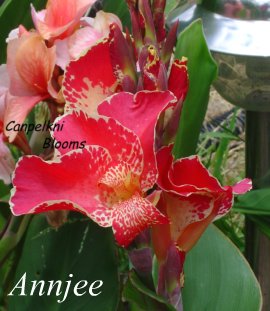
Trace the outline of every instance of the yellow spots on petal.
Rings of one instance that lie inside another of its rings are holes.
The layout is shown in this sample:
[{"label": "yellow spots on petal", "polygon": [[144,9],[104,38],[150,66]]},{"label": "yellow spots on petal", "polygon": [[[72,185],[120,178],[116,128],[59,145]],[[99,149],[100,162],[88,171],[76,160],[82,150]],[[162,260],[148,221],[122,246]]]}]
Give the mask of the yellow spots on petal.
[{"label": "yellow spots on petal", "polygon": [[187,64],[188,58],[187,58],[183,56],[181,59],[176,59],[173,63],[173,65],[180,69],[183,68],[187,69]]},{"label": "yellow spots on petal", "polygon": [[140,176],[132,172],[130,165],[123,162],[121,162],[109,168],[99,181],[99,186],[102,193],[101,194],[102,198],[111,206],[117,203],[119,203],[130,198],[136,193],[140,192]]},{"label": "yellow spots on petal", "polygon": [[[97,112],[97,105],[101,102],[107,97],[113,93],[117,85],[117,81],[109,87],[105,87],[102,83],[94,85],[87,77],[83,78],[83,82],[81,90],[78,92],[70,87],[65,89],[66,93],[64,93],[68,100],[64,110],[68,111],[76,108],[80,108],[83,111],[90,115]],[[69,100],[71,96],[73,100]]]},{"label": "yellow spots on petal", "polygon": [[158,64],[156,63],[159,63],[160,59],[158,55],[158,52],[156,48],[152,45],[151,44],[148,48],[148,54],[149,52],[146,65],[146,69],[148,69]]}]

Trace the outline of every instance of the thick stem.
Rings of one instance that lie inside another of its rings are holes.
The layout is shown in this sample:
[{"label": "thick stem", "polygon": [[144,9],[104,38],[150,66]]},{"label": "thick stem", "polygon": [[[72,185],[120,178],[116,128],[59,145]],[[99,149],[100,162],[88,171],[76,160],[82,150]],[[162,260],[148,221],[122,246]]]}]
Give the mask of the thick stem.
[{"label": "thick stem", "polygon": [[129,251],[129,258],[135,270],[140,278],[144,283],[147,287],[154,291],[155,289],[153,280],[152,275],[152,267],[153,257],[151,245],[150,231],[151,230],[147,229],[137,236],[132,245]]},{"label": "thick stem", "polygon": [[12,216],[12,218],[7,229],[0,242],[0,251],[1,249],[0,258],[0,267],[1,267],[12,251],[18,244],[21,240],[26,230],[31,219],[31,215],[27,215],[22,217],[18,217]]}]

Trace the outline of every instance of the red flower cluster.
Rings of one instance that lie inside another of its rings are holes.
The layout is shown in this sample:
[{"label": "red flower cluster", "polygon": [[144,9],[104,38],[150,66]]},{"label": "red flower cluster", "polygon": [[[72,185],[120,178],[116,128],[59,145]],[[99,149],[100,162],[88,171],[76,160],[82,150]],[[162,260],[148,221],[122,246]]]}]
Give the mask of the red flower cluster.
[{"label": "red flower cluster", "polygon": [[[86,141],[85,149],[57,149],[49,162],[37,156],[25,156],[18,162],[13,179],[14,186],[10,202],[13,213],[17,215],[67,209],[81,212],[103,227],[112,227],[117,241],[121,246],[128,246],[138,234],[149,226],[153,226],[153,237],[156,254],[161,262],[165,260],[172,244],[185,253],[189,250],[212,221],[228,212],[232,205],[234,193],[243,193],[251,189],[251,181],[245,180],[233,187],[223,187],[209,173],[196,156],[173,161],[172,146],[167,144],[175,134],[172,124],[178,125],[182,105],[188,89],[187,59],[174,59],[173,50],[176,40],[177,23],[166,37],[163,12],[166,1],[155,1],[151,9],[147,0],[129,1],[133,31],[131,36],[128,31],[124,34],[115,18],[108,19],[113,22],[100,40],[85,49],[85,43],[79,58],[62,67],[65,71],[62,89],[65,103],[64,114],[55,120],[55,124],[65,125],[61,131],[50,134],[57,142],[72,141]],[[26,85],[26,63],[21,62],[19,66],[10,60],[9,67],[16,67],[17,73],[13,76],[10,90],[20,90],[17,96],[38,96],[39,100],[53,98],[52,87],[54,74],[56,41],[70,37],[80,25],[80,17],[92,1],[75,1],[75,8],[68,0],[70,12],[56,23],[55,17],[58,10],[63,4],[58,1],[50,1],[46,10],[38,13],[32,12],[38,33],[25,33],[19,38],[21,51],[25,40],[39,46],[42,57],[48,60],[45,67],[36,60],[37,73],[30,75],[30,85]],[[23,118],[38,100],[35,99],[25,106]],[[73,37],[69,42],[77,42]],[[67,42],[61,42],[62,48]],[[36,55],[33,48],[30,52]]]}]

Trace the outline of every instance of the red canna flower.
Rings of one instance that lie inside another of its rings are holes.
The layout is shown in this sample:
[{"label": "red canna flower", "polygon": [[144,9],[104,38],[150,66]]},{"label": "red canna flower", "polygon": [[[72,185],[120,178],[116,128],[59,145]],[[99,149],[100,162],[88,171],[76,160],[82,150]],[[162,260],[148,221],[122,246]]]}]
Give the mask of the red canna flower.
[{"label": "red canna flower", "polygon": [[113,71],[110,55],[109,41],[105,38],[100,42],[92,46],[87,53],[77,60],[72,62],[67,66],[63,83],[63,94],[66,100],[65,110],[68,111],[74,109],[79,109],[89,114],[97,111],[97,106],[107,97],[111,95],[116,91],[118,84]]},{"label": "red canna flower", "polygon": [[98,106],[98,110],[99,114],[114,118],[124,126],[130,129],[139,137],[144,153],[144,159],[145,175],[147,171],[148,177],[145,179],[153,185],[157,178],[157,174],[155,154],[155,132],[157,120],[159,119],[160,114],[170,108],[172,108],[176,105],[177,101],[171,92],[167,91],[163,92],[153,91],[154,92],[142,91],[134,94],[123,92],[116,94],[105,100]]},{"label": "red canna flower", "polygon": [[110,25],[115,22],[122,30],[122,25],[120,19],[115,15],[111,13],[107,13],[102,11],[98,11],[95,18],[85,17],[81,22],[82,27],[78,29],[70,36],[66,38],[61,40],[59,39],[55,40],[57,58],[55,63],[59,66],[64,70],[70,61],[79,58],[83,53],[91,48],[97,41],[102,39],[109,35],[110,29]]},{"label": "red canna flower", "polygon": [[[57,120],[58,124],[65,124],[61,132],[55,132],[53,136],[57,139],[59,156],[55,157],[53,161],[47,162],[36,156],[23,157],[18,163],[14,175],[13,182],[14,188],[10,202],[13,213],[17,215],[63,209],[79,211],[87,215],[101,226],[106,227],[112,226],[117,241],[121,246],[126,246],[145,228],[154,224],[167,223],[167,219],[147,198],[146,191],[153,187],[155,181],[147,181],[149,173],[144,171],[144,155],[138,136],[112,118],[100,117],[88,117],[81,112],[77,113],[73,112]],[[86,145],[85,149],[72,150],[70,141],[85,141]]]},{"label": "red canna flower", "polygon": [[252,189],[251,180],[245,179],[233,186],[221,186],[216,178],[213,177],[202,164],[197,156],[193,156],[174,161],[172,154],[172,145],[160,149],[157,154],[157,165],[159,173],[158,184],[163,191],[158,207],[165,214],[169,217],[171,224],[163,226],[156,226],[153,230],[154,243],[157,256],[162,262],[165,259],[167,250],[173,241],[181,252],[188,252],[194,245],[211,222],[223,216],[231,209],[233,202],[233,194],[242,194]]},{"label": "red canna flower", "polygon": [[153,247],[159,263],[158,293],[166,297],[175,307],[179,302],[179,293],[183,284],[183,267],[186,253],[193,247],[210,223],[226,214],[232,206],[233,202],[233,194],[242,194],[250,190],[252,186],[251,180],[245,179],[233,186],[228,186],[222,187],[216,179],[207,170],[202,164],[197,156],[193,156],[174,161],[172,154],[172,149],[173,145],[160,149],[157,153],[157,165],[159,173],[157,184],[163,190],[157,206],[161,212],[169,218],[170,223],[162,225],[154,225],[152,228],[152,235]]}]

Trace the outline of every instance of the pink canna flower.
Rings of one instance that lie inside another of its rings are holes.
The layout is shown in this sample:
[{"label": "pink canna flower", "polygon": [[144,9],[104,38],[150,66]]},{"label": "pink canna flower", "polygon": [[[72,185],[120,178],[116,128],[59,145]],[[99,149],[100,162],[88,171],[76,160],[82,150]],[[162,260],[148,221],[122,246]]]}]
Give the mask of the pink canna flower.
[{"label": "pink canna flower", "polygon": [[[11,121],[15,121],[15,123],[22,123],[25,119],[27,115],[37,103],[48,98],[55,97],[58,95],[57,91],[52,83],[53,73],[55,65],[55,47],[48,48],[40,36],[36,33],[24,32],[20,37],[9,41],[8,46],[7,68],[8,70],[10,80],[9,91],[6,100],[6,106],[4,120],[4,127]],[[12,131],[5,131],[5,134],[11,143],[15,139],[16,133]]]},{"label": "pink canna flower", "polygon": [[87,17],[83,19],[86,25],[93,27],[95,30],[104,36],[108,36],[110,31],[110,25],[112,24],[116,24],[122,31],[122,23],[118,16],[112,13],[108,13],[101,10],[97,12],[95,18],[91,18]]},{"label": "pink canna flower", "polygon": [[87,11],[96,0],[48,0],[47,4],[46,9],[39,12],[36,12],[35,8],[32,5],[32,17],[35,27],[40,34],[45,40],[49,40],[52,42],[57,39],[63,39],[71,35],[78,28],[80,23],[80,19]]},{"label": "pink canna flower", "polygon": [[[149,175],[144,173],[144,154],[138,136],[115,120],[111,118],[101,117],[88,117],[81,112],[77,113],[73,112],[57,120],[59,124],[66,122],[62,132],[55,132],[55,138],[59,146],[58,151],[59,155],[52,161],[46,162],[35,156],[23,157],[18,163],[14,175],[13,182],[14,188],[10,202],[13,213],[17,215],[64,209],[78,211],[87,215],[101,226],[106,227],[112,226],[117,242],[123,246],[128,246],[133,239],[145,228],[154,224],[167,223],[167,218],[159,212],[147,197],[146,191],[153,186],[153,182],[148,183],[145,179]],[[86,145],[84,149],[73,150],[67,139],[71,141],[85,141]]]},{"label": "pink canna flower", "polygon": [[233,186],[226,186],[222,187],[216,179],[207,170],[202,164],[197,156],[193,156],[174,161],[172,154],[172,145],[160,149],[157,154],[157,164],[159,173],[158,184],[163,191],[160,202],[158,206],[162,212],[168,216],[171,221],[171,225],[157,226],[153,229],[153,237],[155,249],[158,258],[162,261],[166,258],[166,253],[172,242],[177,245],[178,249],[182,252],[188,252],[194,245],[206,229],[210,223],[226,214],[232,207],[234,194],[243,194],[252,188],[251,180],[245,179]]}]

